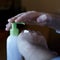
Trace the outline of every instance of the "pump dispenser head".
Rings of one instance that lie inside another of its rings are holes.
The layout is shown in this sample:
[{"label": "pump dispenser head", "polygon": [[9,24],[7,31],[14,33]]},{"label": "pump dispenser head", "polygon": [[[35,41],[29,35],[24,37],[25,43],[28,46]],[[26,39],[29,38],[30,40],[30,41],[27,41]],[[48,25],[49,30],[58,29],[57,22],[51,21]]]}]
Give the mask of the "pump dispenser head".
[{"label": "pump dispenser head", "polygon": [[12,23],[12,28],[10,30],[10,35],[18,35],[19,33],[19,29],[17,27],[16,23]]},{"label": "pump dispenser head", "polygon": [[19,23],[10,23],[12,24],[12,28],[10,30],[10,35],[18,35],[19,33],[19,29],[17,28],[17,24],[21,24],[25,25],[25,23],[21,22]]},{"label": "pump dispenser head", "polygon": [[15,36],[19,34],[19,29],[17,28],[17,24],[21,24],[25,25],[25,23],[21,22],[19,23],[10,23],[12,24],[12,28],[10,30],[10,35],[15,35]]}]

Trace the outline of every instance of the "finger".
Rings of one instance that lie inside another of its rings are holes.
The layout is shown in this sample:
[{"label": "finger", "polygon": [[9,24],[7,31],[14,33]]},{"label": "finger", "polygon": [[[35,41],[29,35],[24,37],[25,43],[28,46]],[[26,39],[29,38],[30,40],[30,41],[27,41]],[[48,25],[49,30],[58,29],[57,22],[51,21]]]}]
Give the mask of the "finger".
[{"label": "finger", "polygon": [[38,15],[39,17],[39,13],[38,13],[34,11],[29,11],[23,14],[14,21],[17,22],[22,22],[20,21],[25,22],[26,22],[26,23],[31,21],[32,19],[37,18]]},{"label": "finger", "polygon": [[6,26],[5,30],[8,31],[9,31],[11,27],[11,23],[7,23],[9,24],[6,24]]},{"label": "finger", "polygon": [[9,22],[11,23],[15,21],[14,20],[18,17],[11,17],[13,18],[9,18],[8,21]]},{"label": "finger", "polygon": [[12,23],[13,22],[19,17],[23,14],[25,13],[21,13],[17,15],[9,19],[8,18],[8,22]]}]

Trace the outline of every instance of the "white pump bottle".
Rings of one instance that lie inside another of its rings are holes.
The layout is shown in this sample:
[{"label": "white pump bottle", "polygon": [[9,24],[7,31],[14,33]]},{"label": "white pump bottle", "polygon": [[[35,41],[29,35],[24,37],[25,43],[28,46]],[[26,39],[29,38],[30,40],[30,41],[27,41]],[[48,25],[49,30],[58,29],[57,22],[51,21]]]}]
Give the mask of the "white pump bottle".
[{"label": "white pump bottle", "polygon": [[22,60],[22,57],[18,50],[17,45],[17,37],[19,33],[19,30],[17,28],[16,23],[12,23],[12,28],[10,30],[10,34],[7,39],[7,60]]}]

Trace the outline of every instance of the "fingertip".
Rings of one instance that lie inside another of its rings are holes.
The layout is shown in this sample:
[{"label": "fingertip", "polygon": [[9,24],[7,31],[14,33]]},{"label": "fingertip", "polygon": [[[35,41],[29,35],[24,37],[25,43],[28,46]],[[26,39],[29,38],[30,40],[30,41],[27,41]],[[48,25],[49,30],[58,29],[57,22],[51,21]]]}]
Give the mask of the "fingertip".
[{"label": "fingertip", "polygon": [[8,22],[12,21],[10,20],[12,19],[8,19]]},{"label": "fingertip", "polygon": [[18,17],[13,17],[9,19],[8,18],[8,22],[13,23],[11,22],[15,22],[13,21]]},{"label": "fingertip", "polygon": [[9,31],[9,29],[5,28],[5,31]]}]

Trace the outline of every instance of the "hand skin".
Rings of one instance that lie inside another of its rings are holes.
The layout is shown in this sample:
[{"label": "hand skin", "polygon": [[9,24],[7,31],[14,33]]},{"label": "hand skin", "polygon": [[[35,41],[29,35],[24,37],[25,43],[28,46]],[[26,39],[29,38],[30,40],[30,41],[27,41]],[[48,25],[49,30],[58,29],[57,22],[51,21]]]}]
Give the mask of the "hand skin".
[{"label": "hand skin", "polygon": [[26,11],[28,12],[24,12],[17,15],[9,19],[8,20],[8,24],[6,24],[6,31],[8,31],[10,29],[12,21],[13,22],[25,22],[26,24],[35,25],[46,26],[52,28],[56,30],[60,30],[60,16],[58,15],[47,13],[40,12],[34,11]]},{"label": "hand skin", "polygon": [[26,30],[30,32],[25,33],[23,30],[21,33],[20,33],[17,39],[17,43],[18,49],[21,54],[25,59],[26,60],[49,60],[56,56],[57,55],[52,54],[52,52],[47,48],[47,44],[45,39],[43,35],[40,33],[33,31]]}]

